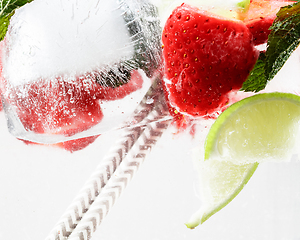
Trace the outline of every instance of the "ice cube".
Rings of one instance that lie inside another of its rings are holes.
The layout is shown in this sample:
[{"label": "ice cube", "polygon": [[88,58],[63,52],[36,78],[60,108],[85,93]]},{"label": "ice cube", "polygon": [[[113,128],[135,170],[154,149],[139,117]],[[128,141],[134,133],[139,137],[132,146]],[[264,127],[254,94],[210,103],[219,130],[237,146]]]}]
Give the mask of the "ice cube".
[{"label": "ice cube", "polygon": [[[151,83],[150,79],[161,63],[161,31],[156,9],[148,0],[116,0],[110,1],[88,0],[83,2],[72,0],[61,1],[57,0],[36,0],[16,11],[13,17],[4,44],[1,59],[3,65],[2,76],[2,92],[7,102],[19,117],[26,131],[42,134],[62,134],[69,137],[80,132],[88,130],[101,122],[111,123],[97,128],[96,132],[89,132],[88,136],[119,127],[122,121],[132,113],[147,91]],[[19,137],[31,141],[31,135],[21,134],[24,129],[15,131],[11,125],[11,132],[20,133]],[[131,96],[132,101],[124,100],[127,95]],[[115,104],[105,104],[109,101],[116,101]],[[136,81],[143,75],[142,82]],[[80,137],[87,137],[83,133]],[[120,88],[125,83],[126,87]],[[84,128],[78,126],[83,124]],[[41,142],[45,141],[43,137]]]}]

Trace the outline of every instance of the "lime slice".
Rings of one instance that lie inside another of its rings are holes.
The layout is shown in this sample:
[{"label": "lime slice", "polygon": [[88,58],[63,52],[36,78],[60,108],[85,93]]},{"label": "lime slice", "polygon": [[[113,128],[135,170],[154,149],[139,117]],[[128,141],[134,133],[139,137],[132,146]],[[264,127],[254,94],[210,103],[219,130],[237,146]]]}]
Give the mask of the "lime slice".
[{"label": "lime slice", "polygon": [[187,228],[194,228],[203,223],[209,218],[220,210],[236,197],[238,193],[242,190],[255,171],[259,163],[248,164],[242,165],[237,165],[230,162],[214,160],[207,161],[202,161],[199,166],[200,183],[202,195],[201,193],[202,207],[194,214],[192,216],[186,224]]},{"label": "lime slice", "polygon": [[243,188],[249,180],[255,171],[259,163],[269,160],[278,160],[282,161],[290,158],[296,148],[298,135],[300,116],[300,97],[296,95],[285,93],[263,93],[242,100],[236,103],[231,106],[221,114],[212,126],[206,138],[204,159],[198,161],[199,165],[200,186],[202,193],[201,200],[203,201],[202,206],[198,212],[196,212],[186,224],[188,228],[193,228],[201,224],[232,201]]},{"label": "lime slice", "polygon": [[300,97],[296,95],[287,93],[270,93],[258,94],[235,103],[220,115],[211,128],[206,140],[205,147],[205,159],[221,159],[238,164],[259,162],[277,159],[281,161],[290,157],[293,151],[287,151],[287,149],[295,148],[296,137],[298,136],[300,114]]}]

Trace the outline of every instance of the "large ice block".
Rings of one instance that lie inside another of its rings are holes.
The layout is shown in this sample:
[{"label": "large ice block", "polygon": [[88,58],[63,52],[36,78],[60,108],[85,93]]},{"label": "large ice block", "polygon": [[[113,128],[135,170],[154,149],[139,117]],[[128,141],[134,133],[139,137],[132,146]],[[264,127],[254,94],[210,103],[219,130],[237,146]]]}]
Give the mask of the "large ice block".
[{"label": "large ice block", "polygon": [[161,32],[156,7],[146,0],[141,1],[131,0],[98,1],[94,0],[80,1],[36,0],[17,10],[11,21],[6,38],[2,43],[1,60],[2,69],[1,78],[1,86],[4,108],[7,115],[9,131],[17,137],[26,140],[43,143],[52,143],[96,135],[110,130],[122,127],[122,123],[129,117],[148,90],[159,70],[161,59]]}]

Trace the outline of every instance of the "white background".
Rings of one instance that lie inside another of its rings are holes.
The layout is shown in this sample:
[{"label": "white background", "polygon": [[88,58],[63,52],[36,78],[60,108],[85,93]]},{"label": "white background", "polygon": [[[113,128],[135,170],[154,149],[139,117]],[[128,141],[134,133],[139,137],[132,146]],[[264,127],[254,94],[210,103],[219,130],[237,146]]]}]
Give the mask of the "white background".
[{"label": "white background", "polygon": [[[240,194],[226,207],[201,226],[193,230],[187,229],[183,223],[189,219],[190,215],[200,207],[201,202],[198,196],[197,172],[193,166],[191,149],[201,144],[200,138],[204,137],[204,133],[199,133],[198,138],[193,140],[189,134],[183,134],[175,135],[169,131],[164,135],[148,157],[121,197],[117,202],[94,235],[93,240],[137,239],[154,240],[162,240],[203,239],[207,240],[224,239],[290,239],[300,239],[299,227],[300,223],[300,164],[298,160],[291,163],[276,163],[260,165],[258,169]],[[56,148],[41,146],[28,146],[17,140],[6,131],[5,119],[3,111],[0,115],[0,130],[1,134],[0,145],[1,152],[0,171],[0,239],[44,240],[78,192],[96,167],[115,140],[116,133],[101,137],[93,144],[81,151],[72,154]]]}]

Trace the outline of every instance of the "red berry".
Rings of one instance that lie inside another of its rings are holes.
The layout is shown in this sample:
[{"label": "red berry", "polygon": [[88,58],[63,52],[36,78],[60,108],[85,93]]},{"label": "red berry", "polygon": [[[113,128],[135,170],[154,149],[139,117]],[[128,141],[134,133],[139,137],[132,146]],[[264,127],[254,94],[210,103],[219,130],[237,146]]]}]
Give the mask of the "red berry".
[{"label": "red berry", "polygon": [[183,114],[187,114],[195,116],[202,116],[213,113],[228,102],[227,94],[232,90],[240,89],[254,65],[258,57],[258,52],[254,47],[251,33],[242,21],[226,19],[188,5],[184,4],[176,8],[168,19],[165,25],[162,38],[163,44],[163,53],[165,64],[165,87],[170,105]]},{"label": "red berry", "polygon": [[256,45],[262,44],[267,42],[270,32],[270,28],[274,21],[276,17],[276,13],[280,10],[281,7],[288,5],[292,3],[292,1],[287,1],[283,0],[279,1],[269,0],[252,0],[250,4],[247,12],[243,16],[245,24],[253,35],[254,43]]},{"label": "red berry", "polygon": [[[72,81],[67,78],[61,78],[41,80],[21,86],[12,87],[8,87],[6,80],[2,78],[2,89],[5,89],[7,99],[12,105],[16,106],[16,110],[20,120],[26,130],[41,134],[45,133],[50,134],[61,134],[67,136],[71,136],[75,134],[86,130],[101,122],[103,115],[101,108],[101,100],[109,101],[121,99],[142,87],[143,80],[138,71],[133,71],[129,82],[117,88],[103,87],[87,76],[81,76]],[[71,152],[83,149],[95,140],[99,135],[68,141],[54,145],[61,147]],[[23,141],[27,144],[31,144],[31,141]]]},{"label": "red berry", "polygon": [[11,97],[9,100],[13,105],[17,107],[17,112],[22,123],[26,130],[38,133],[59,134],[70,136],[88,129],[100,122],[103,116],[99,102],[90,93],[90,91],[77,82],[69,82],[64,80],[53,79],[49,80],[42,80],[22,86],[15,87],[11,92]]}]

